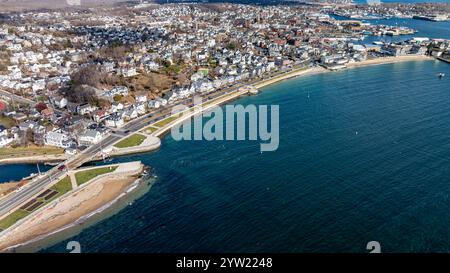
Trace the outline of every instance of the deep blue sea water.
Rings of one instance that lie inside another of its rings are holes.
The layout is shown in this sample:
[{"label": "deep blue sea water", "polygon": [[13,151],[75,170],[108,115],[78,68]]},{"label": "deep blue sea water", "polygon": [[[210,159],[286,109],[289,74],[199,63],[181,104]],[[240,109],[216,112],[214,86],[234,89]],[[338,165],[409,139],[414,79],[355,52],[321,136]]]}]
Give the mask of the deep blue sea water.
[{"label": "deep blue sea water", "polygon": [[[70,239],[80,241],[83,252],[364,252],[367,241],[380,241],[383,252],[450,251],[450,127],[450,78],[437,79],[436,73],[443,72],[450,76],[450,64],[434,61],[390,64],[359,68],[298,78],[267,87],[257,96],[245,97],[234,102],[240,104],[280,104],[280,147],[276,152],[259,153],[259,142],[251,141],[174,141],[169,135],[164,139],[160,152],[122,157],[113,161],[140,160],[153,167],[159,178],[148,193],[118,214],[99,223]],[[49,252],[65,252],[67,240],[45,250]]]},{"label": "deep blue sea water", "polygon": [[[375,41],[396,42],[402,41],[410,39],[414,37],[427,37],[431,39],[443,38],[444,39],[450,39],[450,21],[442,22],[433,22],[422,20],[418,20],[410,18],[390,18],[392,19],[370,20],[361,20],[374,25],[379,24],[393,26],[402,26],[411,28],[419,31],[413,35],[387,36],[368,36],[360,43],[365,44],[370,44]],[[341,19],[346,20],[349,18],[338,16],[332,16],[338,20]]]},{"label": "deep blue sea water", "polygon": [[[26,177],[33,173],[38,173],[38,168],[36,164],[11,164],[7,165],[0,165],[0,183],[2,183],[12,181],[18,181],[25,177]],[[46,171],[51,168],[51,166],[40,164],[39,167],[40,171],[42,172]]]},{"label": "deep blue sea water", "polygon": [[[381,3],[447,3],[450,1],[448,0],[380,0]],[[367,4],[367,0],[353,0],[354,3],[363,4]]]},{"label": "deep blue sea water", "polygon": [[408,27],[419,31],[415,34],[410,36],[408,35],[394,36],[393,39],[401,39],[413,37],[420,37],[437,38],[450,39],[450,21],[442,22],[433,22],[408,18],[391,18],[393,19],[371,20],[364,20],[365,22],[369,22],[372,24],[379,24],[395,26],[403,26]]}]

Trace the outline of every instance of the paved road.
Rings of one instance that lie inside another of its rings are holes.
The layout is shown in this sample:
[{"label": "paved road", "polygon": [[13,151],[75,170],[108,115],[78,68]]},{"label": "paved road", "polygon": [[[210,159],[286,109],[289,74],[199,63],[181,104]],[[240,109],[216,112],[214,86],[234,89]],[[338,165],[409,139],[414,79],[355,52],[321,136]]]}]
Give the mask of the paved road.
[{"label": "paved road", "polygon": [[[3,215],[15,209],[42,191],[49,187],[52,183],[66,175],[66,170],[61,171],[57,169],[61,164],[56,167],[46,172],[44,176],[32,182],[24,187],[20,191],[12,193],[0,200],[0,215]],[[73,169],[80,166],[84,163],[90,161],[101,149],[101,147],[105,147],[110,145],[120,139],[120,137],[108,136],[103,140],[101,145],[95,145],[90,147],[68,162],[66,165],[68,169]]]}]

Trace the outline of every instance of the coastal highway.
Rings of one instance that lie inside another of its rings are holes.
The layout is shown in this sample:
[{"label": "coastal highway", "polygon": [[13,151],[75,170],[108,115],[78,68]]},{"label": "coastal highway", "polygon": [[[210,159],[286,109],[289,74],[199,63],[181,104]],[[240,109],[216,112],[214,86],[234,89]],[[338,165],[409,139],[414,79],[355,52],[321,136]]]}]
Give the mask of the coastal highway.
[{"label": "coastal highway", "polygon": [[104,147],[111,145],[115,142],[120,139],[120,137],[114,136],[107,136],[102,142],[102,144],[94,145],[90,147],[71,160],[69,159],[66,163],[67,169],[61,170],[58,169],[62,164],[48,171],[41,177],[25,186],[19,191],[11,193],[0,200],[0,215],[4,215],[15,209],[47,188],[53,183],[64,177],[68,169],[73,169],[90,160]]},{"label": "coastal highway", "polygon": [[[74,169],[91,160],[103,149],[128,136],[146,127],[155,122],[171,115],[172,105],[151,112],[139,118],[129,122],[119,130],[107,136],[98,143],[89,147],[78,154],[48,171],[42,176],[26,185],[19,191],[11,193],[0,200],[0,217],[8,214],[19,207],[24,203],[38,194],[47,188],[53,183],[65,176],[67,171]],[[238,90],[243,84],[239,84],[228,88],[218,90],[202,95],[203,103],[223,95],[231,93]],[[193,102],[192,98],[187,98],[177,102],[177,105],[193,106]],[[63,170],[57,169],[64,164],[67,167]]]}]

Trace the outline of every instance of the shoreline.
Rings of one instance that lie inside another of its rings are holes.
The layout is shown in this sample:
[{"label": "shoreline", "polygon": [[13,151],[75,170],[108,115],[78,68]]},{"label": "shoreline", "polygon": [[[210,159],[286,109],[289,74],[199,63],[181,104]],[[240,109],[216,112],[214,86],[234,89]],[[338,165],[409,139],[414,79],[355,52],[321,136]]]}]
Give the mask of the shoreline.
[{"label": "shoreline", "polygon": [[[267,86],[281,82],[285,80],[291,79],[299,77],[308,76],[324,73],[336,72],[320,66],[314,66],[316,67],[300,68],[274,77],[270,79],[262,79],[250,85],[252,85],[259,90]],[[427,61],[436,60],[435,58],[423,55],[407,55],[409,56],[387,57],[382,57],[363,61],[345,64],[345,67],[335,71],[344,71],[351,68],[377,65],[398,63],[412,61]],[[30,164],[50,162],[64,162],[69,157],[65,154],[60,154],[58,155],[40,155],[28,157],[0,159],[0,165],[17,164]],[[227,102],[232,101],[238,98],[242,95],[237,92],[233,94],[228,94],[222,99],[217,99],[217,102],[214,102],[203,108],[203,112],[212,107],[221,105]],[[165,132],[173,126],[179,123],[180,119],[185,120],[186,117],[182,116],[151,134],[159,137],[164,136]],[[110,156],[118,156],[141,153],[157,150],[160,147],[153,147],[148,149],[140,150],[133,149],[129,152],[122,152],[117,151],[117,154],[113,154]],[[196,116],[199,111],[194,111]],[[152,124],[144,128],[154,126]]]},{"label": "shoreline", "polygon": [[[162,127],[159,128],[151,134],[162,139],[173,126],[177,125],[186,120],[191,118],[196,115],[206,112],[210,109],[235,100],[248,92],[238,91],[242,88],[238,88],[236,92],[224,95],[215,99],[211,104],[207,102],[201,105],[200,109],[196,109],[197,105],[185,111],[166,117],[165,119],[171,118],[175,115],[182,115]],[[298,68],[284,74],[278,75],[270,79],[264,79],[248,85],[252,85],[259,90],[267,86],[287,80],[300,77],[332,72],[337,72],[320,66],[314,66],[316,67]],[[434,58],[423,55],[414,55],[412,56],[384,57],[352,63],[339,71],[350,69],[356,67],[362,67],[374,65],[388,64],[412,61],[420,61],[435,60]],[[154,124],[151,124],[143,129],[154,126]]]},{"label": "shoreline", "polygon": [[[421,55],[409,55],[405,56],[392,57],[394,56],[387,57],[383,57],[372,59],[367,60],[359,62],[350,63],[346,64],[346,67],[338,71],[344,71],[351,68],[358,67],[363,67],[375,65],[389,64],[405,62],[412,61],[427,61],[436,60],[432,57]],[[254,85],[258,89],[286,80],[298,77],[305,76],[309,76],[329,72],[333,72],[335,71],[319,66],[317,67],[307,68],[286,73],[288,74],[278,76],[273,79],[268,80],[264,79],[252,85]]]},{"label": "shoreline", "polygon": [[437,60],[434,58],[429,56],[421,55],[407,55],[409,56],[388,57],[381,57],[379,58],[366,60],[361,62],[356,62],[345,65],[347,66],[346,68],[362,67],[374,65],[391,64],[404,62],[413,61],[426,61]]},{"label": "shoreline", "polygon": [[[138,178],[134,172],[130,174],[124,173],[110,174],[91,181],[64,195],[38,210],[2,233],[0,243],[0,252],[35,252],[39,250],[50,246],[70,237],[74,236],[87,227],[111,216],[122,209],[130,202],[136,199],[135,192],[143,187],[150,181],[147,174]],[[113,213],[107,215],[106,212]]]},{"label": "shoreline", "polygon": [[318,66],[316,67],[308,68],[295,70],[295,71],[288,72],[287,74],[276,76],[272,79],[264,79],[254,84],[253,84],[258,90],[262,88],[282,81],[294,78],[303,76],[307,76],[328,72],[328,70],[322,67]]},{"label": "shoreline", "polygon": [[95,210],[81,217],[72,223],[64,226],[52,232],[37,237],[22,243],[11,246],[4,250],[0,250],[0,252],[11,252],[24,253],[37,252],[51,247],[80,233],[86,229],[102,221],[111,217],[132,204],[136,200],[145,194],[153,185],[156,179],[152,178],[138,178],[128,188],[128,189],[111,201]]}]

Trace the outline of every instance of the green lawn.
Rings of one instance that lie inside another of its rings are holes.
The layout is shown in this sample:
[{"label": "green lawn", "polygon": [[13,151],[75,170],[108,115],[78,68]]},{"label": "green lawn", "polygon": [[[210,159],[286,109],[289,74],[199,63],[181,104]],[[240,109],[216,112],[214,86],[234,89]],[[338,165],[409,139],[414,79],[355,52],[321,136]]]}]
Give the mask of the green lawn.
[{"label": "green lawn", "polygon": [[64,153],[64,149],[59,148],[55,147],[45,146],[40,147],[38,146],[30,146],[28,147],[24,147],[10,148],[12,147],[4,148],[0,148],[0,159],[16,157],[25,157],[37,155],[47,155],[62,154]]},{"label": "green lawn", "polygon": [[180,115],[174,115],[160,121],[155,124],[152,125],[155,127],[162,127],[168,124],[177,119]]},{"label": "green lawn", "polygon": [[61,194],[58,195],[62,195],[72,190],[72,187],[71,182],[69,176],[67,176],[50,188],[51,189],[57,191]]},{"label": "green lawn", "polygon": [[12,127],[16,124],[14,120],[15,119],[13,119],[9,117],[4,116],[0,116],[0,125],[2,125],[8,129]]},{"label": "green lawn", "polygon": [[75,174],[77,184],[80,185],[81,185],[100,175],[112,172],[116,170],[117,168],[117,166],[113,167],[110,167],[100,168],[83,171],[81,171]]},{"label": "green lawn", "polygon": [[146,138],[147,137],[140,134],[135,134],[121,141],[114,145],[114,147],[119,148],[125,148],[139,146]]},{"label": "green lawn", "polygon": [[0,221],[0,229],[4,230],[8,228],[14,224],[21,219],[22,219],[31,213],[21,209],[18,209],[6,217],[1,220]]},{"label": "green lawn", "polygon": [[171,64],[173,65],[167,66],[169,67],[164,67],[163,70],[164,71],[167,73],[178,73],[185,68],[186,65],[182,64],[184,65]]},{"label": "green lawn", "polygon": [[[37,198],[37,202],[44,202],[40,206],[35,208],[33,211],[35,211],[47,204],[66,193],[73,189],[70,180],[71,179],[67,176],[61,180],[50,188],[51,189],[59,192],[50,199],[46,200],[43,198]],[[8,228],[14,224],[18,221],[29,215],[31,212],[25,211],[27,210],[18,209],[0,221],[0,229],[4,230],[4,229]]]},{"label": "green lawn", "polygon": [[44,203],[32,211],[35,211],[41,207],[42,207],[47,204],[59,197],[72,190],[72,187],[70,179],[67,175],[66,177],[61,180],[51,187],[49,188],[58,192],[58,193],[51,198],[47,200],[46,200],[43,198],[37,198],[38,201],[42,201]]},{"label": "green lawn", "polygon": [[157,129],[158,131],[158,128],[151,126],[141,131],[144,133],[150,134],[156,131]]}]

